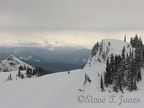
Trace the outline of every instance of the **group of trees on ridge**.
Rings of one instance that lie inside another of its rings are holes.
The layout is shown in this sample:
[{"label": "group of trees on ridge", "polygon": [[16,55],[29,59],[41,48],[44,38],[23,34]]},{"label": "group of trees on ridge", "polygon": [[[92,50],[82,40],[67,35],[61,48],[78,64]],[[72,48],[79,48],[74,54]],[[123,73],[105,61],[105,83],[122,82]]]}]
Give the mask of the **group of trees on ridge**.
[{"label": "group of trees on ridge", "polygon": [[[35,67],[34,69],[28,68],[27,69],[24,65],[24,67],[20,66],[17,74],[16,75],[16,81],[17,79],[18,78],[23,79],[27,78],[38,77],[51,73],[52,73],[52,71],[48,71],[40,67]],[[6,80],[7,81],[13,80],[11,73]],[[21,71],[25,70],[27,72],[24,73]]]},{"label": "group of trees on ridge", "polygon": [[[108,55],[109,48],[108,50],[108,47],[106,52],[103,52],[103,43],[99,44],[97,41],[97,44],[95,44],[92,50],[92,57],[96,55],[99,51],[99,55],[106,61],[106,70],[102,78],[102,74],[101,76],[100,83],[101,89],[102,91],[106,91],[104,89],[104,87],[109,87],[107,86],[112,85],[114,93],[115,92],[121,91],[122,93],[124,92],[123,89],[126,89],[130,91],[131,92],[138,89],[137,87],[137,83],[142,80],[141,69],[144,65],[144,46],[141,37],[138,37],[137,33],[135,36],[135,37],[130,39],[130,44],[126,47],[130,47],[130,45],[133,47],[133,49],[128,52],[127,52],[125,47],[123,47],[123,49],[120,55],[116,55],[112,54],[110,56],[106,56]],[[126,42],[126,37],[125,35],[124,41]],[[110,46],[111,44],[109,41],[108,45]]]}]

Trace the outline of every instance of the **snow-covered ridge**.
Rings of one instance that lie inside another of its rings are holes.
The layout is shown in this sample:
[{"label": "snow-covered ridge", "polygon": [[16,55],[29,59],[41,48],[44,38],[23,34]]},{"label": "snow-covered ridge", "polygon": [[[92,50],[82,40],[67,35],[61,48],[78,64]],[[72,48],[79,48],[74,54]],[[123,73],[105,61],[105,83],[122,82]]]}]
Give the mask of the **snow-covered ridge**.
[{"label": "snow-covered ridge", "polygon": [[[125,48],[127,53],[129,53],[129,51],[133,49],[131,45],[127,42],[121,41],[123,40],[111,39],[104,39],[101,41],[101,45],[103,42],[103,50],[106,50],[107,48],[108,47],[110,51],[109,54],[111,53],[116,54],[121,54],[121,53],[123,49],[124,46]],[[109,44],[110,41],[110,46]]]},{"label": "snow-covered ridge", "polygon": [[95,45],[93,48],[94,55],[91,56],[89,60],[92,61],[93,61],[94,58],[95,61],[104,62],[106,61],[108,57],[110,57],[111,54],[116,55],[121,55],[123,49],[125,46],[125,54],[129,54],[130,50],[131,51],[135,49],[127,42],[121,41],[123,40],[111,39],[103,39],[100,43],[96,44]]},{"label": "snow-covered ridge", "polygon": [[[113,39],[104,39],[99,43],[94,45],[94,46],[92,50],[93,53],[92,54],[89,58],[86,65],[85,66],[83,70],[86,74],[86,76],[87,74],[92,81],[91,86],[92,87],[88,89],[93,89],[94,86],[96,86],[98,91],[101,92],[100,87],[100,76],[103,75],[104,75],[105,71],[107,58],[110,58],[111,54],[116,55],[121,55],[122,53],[123,48],[125,47],[125,55],[129,54],[130,52],[131,51],[136,49],[134,48],[130,45],[130,43],[119,40]],[[84,88],[86,91],[87,87],[87,83],[86,86]],[[108,92],[108,90],[104,91],[107,92]],[[111,89],[110,89],[111,91],[113,90]]]},{"label": "snow-covered ridge", "polygon": [[33,69],[35,68],[23,62],[13,55],[11,54],[9,57],[4,60],[1,60],[0,63],[0,72],[4,72],[15,71],[19,70],[19,67],[22,67],[26,69],[26,68],[30,68]]}]

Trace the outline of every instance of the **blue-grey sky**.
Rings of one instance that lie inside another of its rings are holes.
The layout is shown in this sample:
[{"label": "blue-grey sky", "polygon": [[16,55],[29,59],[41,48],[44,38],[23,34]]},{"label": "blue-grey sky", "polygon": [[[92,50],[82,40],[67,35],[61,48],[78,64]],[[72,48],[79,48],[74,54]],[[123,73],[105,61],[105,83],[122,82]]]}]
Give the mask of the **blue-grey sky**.
[{"label": "blue-grey sky", "polygon": [[87,47],[92,47],[95,42],[99,41],[103,38],[112,38],[123,39],[124,35],[127,34],[127,37],[134,36],[136,33],[144,38],[144,16],[143,12],[144,8],[144,0],[0,0],[0,33],[1,43],[7,43],[11,44],[19,42],[30,42],[49,43],[65,45],[66,44],[81,45]]}]

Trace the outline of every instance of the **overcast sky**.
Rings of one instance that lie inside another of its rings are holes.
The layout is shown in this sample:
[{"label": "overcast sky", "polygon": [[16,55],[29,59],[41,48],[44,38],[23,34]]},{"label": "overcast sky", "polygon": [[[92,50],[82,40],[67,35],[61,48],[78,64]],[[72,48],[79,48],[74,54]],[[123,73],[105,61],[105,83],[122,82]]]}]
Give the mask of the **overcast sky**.
[{"label": "overcast sky", "polygon": [[128,38],[135,35],[136,33],[144,38],[144,0],[0,0],[0,39],[1,43],[8,43],[27,42],[31,42],[35,43],[37,42],[41,43],[66,44],[81,45],[87,47],[92,47],[94,43],[104,38],[110,38],[123,39],[124,35],[126,34]]}]

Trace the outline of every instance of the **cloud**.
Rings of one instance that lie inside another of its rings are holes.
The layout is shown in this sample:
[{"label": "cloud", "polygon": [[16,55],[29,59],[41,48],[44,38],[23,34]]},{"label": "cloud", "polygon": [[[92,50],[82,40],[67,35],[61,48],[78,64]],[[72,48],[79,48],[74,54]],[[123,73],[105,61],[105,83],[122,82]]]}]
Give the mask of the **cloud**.
[{"label": "cloud", "polygon": [[13,45],[30,46],[49,46],[53,45],[58,46],[67,46],[65,45],[74,46],[80,46],[84,47],[89,48],[91,49],[96,42],[100,42],[103,38],[104,39],[110,38],[123,40],[126,33],[127,37],[127,41],[129,42],[130,38],[135,36],[135,34],[137,34],[142,37],[142,38],[144,42],[144,36],[143,38],[144,32],[138,31],[133,31],[115,32],[87,32],[69,31],[45,32],[41,31],[43,32],[22,32],[4,33],[0,32],[0,44],[5,45]]},{"label": "cloud", "polygon": [[26,44],[26,42],[37,45],[52,45],[50,44],[57,45],[79,45],[90,48],[98,41],[104,38],[111,38],[122,39],[126,33],[128,40],[132,35],[133,37],[136,33],[143,37],[144,35],[144,16],[143,12],[144,8],[144,1],[142,0],[83,0],[0,0],[0,42],[3,43],[18,44],[16,43]]},{"label": "cloud", "polygon": [[144,1],[142,0],[107,0],[109,1],[101,0],[22,0],[12,0],[14,1],[6,0],[1,0],[0,7],[0,31],[6,31],[4,32],[11,31],[64,31],[102,31],[100,32],[109,31],[113,31],[134,30],[143,30],[144,28],[144,16],[143,12],[144,8]]}]

